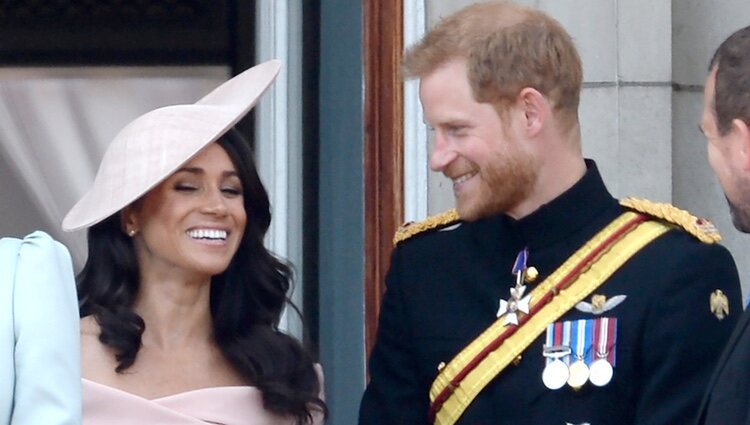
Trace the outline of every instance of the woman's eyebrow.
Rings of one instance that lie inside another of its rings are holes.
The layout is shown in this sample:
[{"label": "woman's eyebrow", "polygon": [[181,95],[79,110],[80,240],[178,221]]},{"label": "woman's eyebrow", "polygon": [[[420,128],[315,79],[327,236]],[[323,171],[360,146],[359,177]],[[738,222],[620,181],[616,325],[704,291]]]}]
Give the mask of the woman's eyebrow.
[{"label": "woman's eyebrow", "polygon": [[[199,167],[183,167],[175,171],[175,173],[184,172],[192,174],[205,174],[205,170]],[[239,177],[238,171],[233,170],[227,170],[221,173],[223,177]]]}]

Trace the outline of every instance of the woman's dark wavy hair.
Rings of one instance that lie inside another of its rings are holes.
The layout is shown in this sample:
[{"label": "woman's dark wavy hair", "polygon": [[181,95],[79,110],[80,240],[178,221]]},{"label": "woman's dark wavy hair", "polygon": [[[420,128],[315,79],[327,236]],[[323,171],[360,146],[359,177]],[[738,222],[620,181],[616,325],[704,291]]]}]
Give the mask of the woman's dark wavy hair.
[{"label": "woman's dark wavy hair", "polygon": [[[269,198],[254,165],[250,146],[235,129],[231,129],[217,143],[226,151],[236,168],[242,183],[247,225],[238,250],[225,272],[212,278],[211,289],[211,309],[216,343],[232,366],[250,384],[262,391],[264,407],[271,412],[296,418],[298,424],[311,423],[313,410],[327,411],[325,404],[319,397],[320,385],[311,357],[297,340],[279,331],[278,324],[285,304],[293,307],[287,296],[292,280],[290,267],[272,255],[262,244],[271,219]],[[88,259],[78,278],[79,301],[81,317],[93,315],[102,330],[98,340],[115,351],[118,364],[115,370],[120,374],[133,365],[141,345],[141,337],[145,327],[143,319],[131,309],[139,288],[139,273],[132,240],[123,232],[119,213],[90,228],[88,232]]]}]

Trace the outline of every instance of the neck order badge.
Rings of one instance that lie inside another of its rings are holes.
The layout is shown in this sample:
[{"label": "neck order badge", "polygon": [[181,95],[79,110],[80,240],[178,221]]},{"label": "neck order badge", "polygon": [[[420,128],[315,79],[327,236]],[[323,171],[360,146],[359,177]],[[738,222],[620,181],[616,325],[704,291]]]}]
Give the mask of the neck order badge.
[{"label": "neck order badge", "polygon": [[504,323],[504,327],[511,324],[518,325],[519,313],[528,314],[531,300],[531,295],[524,297],[526,287],[524,284],[527,267],[528,252],[528,248],[524,248],[517,256],[516,260],[512,269],[512,274],[516,275],[516,280],[515,287],[510,288],[510,297],[508,301],[501,299],[499,303],[499,308],[497,314],[498,318],[505,316]]}]

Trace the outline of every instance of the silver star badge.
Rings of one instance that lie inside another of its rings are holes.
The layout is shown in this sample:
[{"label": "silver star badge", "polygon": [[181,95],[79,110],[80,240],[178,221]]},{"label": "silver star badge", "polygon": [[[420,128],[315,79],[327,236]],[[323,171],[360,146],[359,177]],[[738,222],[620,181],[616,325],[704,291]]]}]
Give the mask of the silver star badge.
[{"label": "silver star badge", "polygon": [[497,312],[497,317],[499,318],[505,315],[505,320],[502,326],[506,326],[510,324],[518,325],[518,314],[520,313],[529,314],[531,295],[523,296],[526,289],[526,285],[519,285],[510,289],[510,297],[508,301],[501,299],[499,303],[499,308]]}]

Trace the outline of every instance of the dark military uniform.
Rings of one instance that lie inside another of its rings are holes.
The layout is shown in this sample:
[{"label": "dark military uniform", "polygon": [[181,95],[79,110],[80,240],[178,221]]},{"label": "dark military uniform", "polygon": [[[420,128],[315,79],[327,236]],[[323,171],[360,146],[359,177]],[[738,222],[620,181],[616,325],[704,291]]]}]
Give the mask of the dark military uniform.
[{"label": "dark military uniform", "polygon": [[[613,424],[663,425],[690,424],[694,419],[702,395],[721,351],[741,313],[741,293],[734,261],[726,249],[717,244],[706,244],[676,227],[645,246],[593,294],[609,297],[625,294],[626,300],[601,315],[617,318],[616,364],[611,382],[601,388],[588,383],[575,391],[567,385],[557,390],[548,390],[542,382],[544,333],[528,347],[519,363],[509,365],[479,395],[460,418],[459,424],[483,425],[506,424],[518,425]],[[594,164],[589,160],[587,174],[571,189],[520,221],[501,215],[421,233],[399,244],[394,250],[382,307],[377,340],[370,358],[370,382],[361,403],[360,425],[428,424],[429,389],[441,362],[448,362],[496,319],[499,299],[506,299],[515,280],[511,272],[517,254],[526,246],[529,251],[528,265],[538,269],[540,283],[575,251],[625,210],[607,191]],[[729,315],[720,321],[709,307],[710,295],[719,288],[729,300]],[[559,321],[601,317],[573,309],[564,314]]]},{"label": "dark military uniform", "polygon": [[750,311],[746,311],[734,331],[720,359],[709,384],[707,394],[700,411],[699,425],[750,425]]}]

